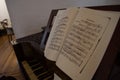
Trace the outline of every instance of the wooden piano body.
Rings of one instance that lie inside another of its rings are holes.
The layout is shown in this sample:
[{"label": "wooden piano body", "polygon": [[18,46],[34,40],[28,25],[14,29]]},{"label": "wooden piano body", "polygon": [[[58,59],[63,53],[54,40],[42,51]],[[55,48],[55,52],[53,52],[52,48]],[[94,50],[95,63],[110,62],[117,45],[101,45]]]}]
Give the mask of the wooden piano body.
[{"label": "wooden piano body", "polygon": [[[18,61],[23,72],[23,73],[25,76],[27,80],[30,80],[30,76],[29,75],[26,71],[23,64],[24,62],[26,63],[25,61],[33,59],[37,59],[41,64],[40,66],[43,66],[46,71],[48,71],[46,75],[49,74],[51,78],[47,80],[53,80],[53,73],[56,73],[61,79],[66,80],[71,80],[69,76],[68,76],[58,68],[55,64],[55,62],[50,61],[45,58],[44,56],[44,52],[43,52],[45,48],[45,45],[47,40],[52,26],[52,22],[58,11],[58,9],[56,10],[52,10],[47,26],[44,31],[45,32],[41,32],[42,36],[40,45],[38,47],[41,49],[38,52],[33,48],[29,42],[24,42],[16,44],[18,45],[13,45],[14,47],[15,52],[18,59]],[[119,54],[120,50],[120,34],[119,36],[120,28],[120,20],[117,25],[112,38],[107,49],[103,58],[92,80],[115,80],[111,77],[115,74],[112,74],[114,66],[115,64],[116,66],[116,60],[120,53]],[[105,6],[91,7],[87,7],[90,8],[99,10],[114,11],[120,11],[120,5],[112,5],[110,6]],[[39,80],[43,80],[42,77],[41,79],[37,79]],[[24,50],[27,49],[29,50]]]}]

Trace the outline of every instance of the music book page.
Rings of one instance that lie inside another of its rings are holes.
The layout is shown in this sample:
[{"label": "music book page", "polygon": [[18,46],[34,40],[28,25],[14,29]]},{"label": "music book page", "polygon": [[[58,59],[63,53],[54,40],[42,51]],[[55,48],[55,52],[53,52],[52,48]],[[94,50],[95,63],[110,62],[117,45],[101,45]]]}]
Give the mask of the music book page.
[{"label": "music book page", "polygon": [[72,25],[70,27],[69,25],[69,30],[65,37],[61,50],[59,52],[59,56],[56,62],[56,65],[64,72],[74,80],[91,80],[105,52],[111,38],[117,23],[119,19],[119,15],[114,13],[110,13],[102,11],[93,10],[84,8],[80,8],[78,13],[75,18]]},{"label": "music book page", "polygon": [[59,52],[62,46],[63,42],[63,41],[69,28],[69,24],[70,26],[73,19],[77,12],[78,8],[69,8],[66,10],[60,10],[57,15],[53,25],[53,27],[50,33],[50,35],[47,42],[45,49],[45,57],[50,60],[55,61],[56,61],[57,58],[59,54]]}]

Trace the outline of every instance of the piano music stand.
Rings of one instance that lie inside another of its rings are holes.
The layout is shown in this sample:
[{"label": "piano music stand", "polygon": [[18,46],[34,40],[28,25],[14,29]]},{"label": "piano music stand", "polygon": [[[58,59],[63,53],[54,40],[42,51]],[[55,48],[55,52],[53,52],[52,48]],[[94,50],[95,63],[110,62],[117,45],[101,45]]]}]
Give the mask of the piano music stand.
[{"label": "piano music stand", "polygon": [[[120,19],[117,25],[111,40],[109,44],[102,60],[95,74],[96,75],[94,75],[92,80],[109,80],[110,74],[114,63],[120,48],[120,41],[119,43],[120,39],[120,34],[119,36],[120,30]],[[48,23],[48,24],[45,30],[40,46],[43,51],[45,48],[46,42],[48,38],[52,25],[52,22],[57,13],[59,9],[55,10],[52,10]],[[107,6],[102,6],[88,7],[89,8],[95,9],[98,10],[113,11],[120,11],[120,5],[109,5]],[[67,75],[58,68],[56,67],[54,62],[48,61],[49,66],[50,66],[54,67],[52,68],[57,75],[58,75],[63,79],[67,80],[71,80]]]}]

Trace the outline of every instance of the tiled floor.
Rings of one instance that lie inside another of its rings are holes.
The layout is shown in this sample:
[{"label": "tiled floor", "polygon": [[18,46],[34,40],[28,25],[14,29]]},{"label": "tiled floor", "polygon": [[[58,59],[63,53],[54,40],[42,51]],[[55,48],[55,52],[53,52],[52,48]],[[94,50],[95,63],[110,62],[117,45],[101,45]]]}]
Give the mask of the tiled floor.
[{"label": "tiled floor", "polygon": [[9,44],[8,37],[6,36],[0,36],[0,76],[4,75],[7,76],[12,76],[16,78],[18,79],[16,80],[25,80],[19,68],[19,67],[15,54],[12,46],[10,42]]}]

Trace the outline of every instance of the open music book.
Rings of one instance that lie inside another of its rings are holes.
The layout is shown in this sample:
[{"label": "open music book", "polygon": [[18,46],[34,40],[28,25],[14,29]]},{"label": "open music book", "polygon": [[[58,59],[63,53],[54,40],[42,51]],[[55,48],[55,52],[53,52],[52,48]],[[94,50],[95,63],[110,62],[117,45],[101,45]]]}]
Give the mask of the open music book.
[{"label": "open music book", "polygon": [[55,61],[58,68],[59,68],[71,78],[74,80],[91,80],[93,76],[103,57],[109,43],[111,39],[115,29],[120,16],[120,14],[119,12],[107,11],[94,10],[86,8],[77,8],[73,7],[75,8],[67,8],[66,10],[62,10],[58,11],[57,15],[54,21],[53,26],[48,39],[45,49],[45,57],[50,60]]}]

